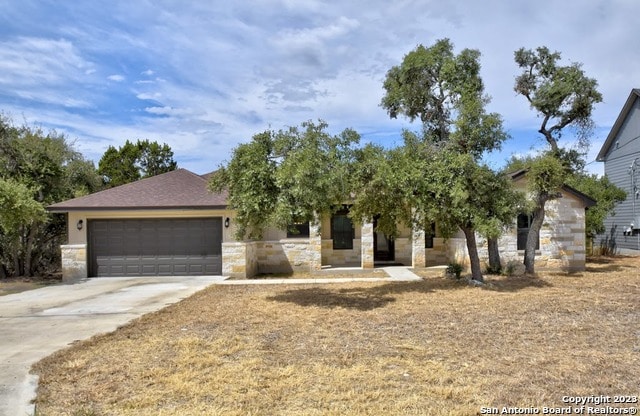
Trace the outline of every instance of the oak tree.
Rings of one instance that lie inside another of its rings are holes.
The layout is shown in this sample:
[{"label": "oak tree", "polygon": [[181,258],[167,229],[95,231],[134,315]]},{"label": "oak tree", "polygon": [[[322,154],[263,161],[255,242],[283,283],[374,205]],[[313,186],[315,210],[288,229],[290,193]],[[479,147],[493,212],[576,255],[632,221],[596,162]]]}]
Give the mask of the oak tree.
[{"label": "oak tree", "polygon": [[135,143],[128,140],[119,149],[113,146],[109,146],[100,160],[98,166],[98,173],[102,176],[105,187],[110,188],[177,169],[177,164],[173,157],[173,153],[170,147],[165,143],[161,145],[157,142],[151,142],[148,140],[139,140]]},{"label": "oak tree", "polygon": [[[416,159],[414,166],[426,163],[421,169],[421,176],[415,177],[416,183],[407,185],[410,190],[406,195],[411,202],[411,209],[420,214],[415,220],[426,223],[437,219],[441,230],[448,230],[450,234],[457,226],[465,235],[473,280],[483,280],[474,232],[485,228],[486,222],[472,212],[488,213],[485,199],[477,198],[476,191],[482,182],[496,182],[496,178],[488,178],[486,169],[479,164],[480,157],[486,152],[498,149],[507,136],[502,127],[502,120],[498,114],[486,112],[486,106],[490,100],[484,92],[484,85],[480,73],[479,50],[465,49],[456,55],[449,39],[438,40],[432,47],[419,46],[404,57],[401,64],[390,69],[384,82],[385,94],[381,103],[392,118],[402,115],[412,121],[419,119],[422,125],[422,140],[409,140],[417,148],[408,151],[408,157]],[[444,216],[437,212],[436,207],[455,210],[456,215]]]},{"label": "oak tree", "polygon": [[285,230],[293,224],[318,221],[318,216],[332,211],[350,197],[350,185],[349,168],[359,136],[355,131],[347,129],[336,135],[328,134],[328,124],[321,120],[316,123],[311,121],[303,122],[300,127],[295,126],[276,131],[270,130],[254,135],[250,142],[238,145],[233,151],[231,160],[213,174],[210,181],[210,190],[217,192],[228,191],[229,206],[236,211],[236,239],[260,238],[266,227],[273,226]]},{"label": "oak tree", "polygon": [[[514,89],[516,93],[522,95],[541,119],[541,123],[538,132],[545,138],[550,150],[543,155],[529,173],[529,180],[538,185],[533,187],[535,205],[532,211],[532,223],[528,233],[525,251],[524,262],[526,272],[531,274],[535,272],[535,248],[539,239],[540,229],[544,221],[546,203],[559,196],[559,189],[575,167],[567,161],[576,159],[575,154],[561,145],[560,140],[562,136],[569,128],[584,145],[588,140],[594,125],[591,115],[595,105],[603,100],[597,89],[597,81],[586,76],[579,63],[560,65],[561,56],[559,52],[552,52],[546,47],[539,47],[534,50],[521,48],[514,52],[515,62],[522,71],[516,79]],[[546,175],[542,178],[535,178],[537,174]],[[552,178],[547,175],[558,175]],[[560,169],[559,162],[564,168]]]}]

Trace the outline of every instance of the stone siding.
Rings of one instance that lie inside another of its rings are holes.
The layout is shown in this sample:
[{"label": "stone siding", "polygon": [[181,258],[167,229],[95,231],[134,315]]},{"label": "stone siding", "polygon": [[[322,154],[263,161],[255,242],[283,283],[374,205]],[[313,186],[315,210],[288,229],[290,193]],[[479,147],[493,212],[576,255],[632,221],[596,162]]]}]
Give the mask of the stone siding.
[{"label": "stone siding", "polygon": [[427,267],[441,265],[445,265],[449,263],[449,258],[454,256],[450,256],[448,252],[449,250],[449,246],[446,240],[442,238],[437,238],[433,237],[433,248],[429,248],[425,249],[425,261]]},{"label": "stone siding", "polygon": [[222,275],[237,278],[250,278],[257,274],[258,270],[258,264],[256,242],[228,242],[222,244]]},{"label": "stone siding", "polygon": [[62,278],[64,282],[71,282],[86,278],[88,277],[87,262],[87,244],[73,244],[71,245],[62,245],[61,248],[62,272]]},{"label": "stone siding", "polygon": [[[559,199],[548,202],[545,211],[545,219],[540,232],[540,249],[536,251],[535,264],[536,270],[542,271],[547,270],[581,271],[585,269],[586,256],[585,215],[584,205],[578,200],[569,195]],[[515,220],[513,226],[498,240],[501,258],[503,266],[510,261],[524,262],[524,250],[517,250],[517,230]],[[448,244],[448,257],[468,266],[469,262],[464,239],[449,239]],[[477,236],[478,253],[484,269],[488,266],[488,256],[487,241],[482,236]]]},{"label": "stone siding", "polygon": [[366,223],[362,225],[361,250],[361,267],[364,269],[374,269],[374,238],[373,223]]},{"label": "stone siding", "polygon": [[426,267],[426,257],[425,238],[425,234],[424,230],[419,229],[413,231],[412,236],[411,243],[412,247],[411,258],[411,266],[415,268],[422,267]]},{"label": "stone siding", "polygon": [[412,252],[413,246],[410,238],[399,237],[394,239],[395,262],[400,263],[404,265],[410,266],[412,263]]},{"label": "stone siding", "polygon": [[322,240],[322,265],[341,266],[360,266],[361,260],[361,239],[353,239],[353,249],[343,249],[333,250],[333,239],[328,239],[326,240]]},{"label": "stone siding", "polygon": [[312,271],[318,269],[314,264],[319,263],[317,259],[320,250],[315,247],[308,239],[288,239],[284,240],[257,242],[258,273],[281,273],[304,272]]}]

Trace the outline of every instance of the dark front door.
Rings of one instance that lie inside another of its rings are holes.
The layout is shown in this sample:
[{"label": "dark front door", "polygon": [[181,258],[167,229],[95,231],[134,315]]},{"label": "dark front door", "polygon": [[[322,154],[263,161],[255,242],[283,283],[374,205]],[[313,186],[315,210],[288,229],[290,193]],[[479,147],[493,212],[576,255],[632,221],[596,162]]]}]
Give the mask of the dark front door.
[{"label": "dark front door", "polygon": [[394,242],[393,238],[386,236],[384,233],[377,231],[377,219],[374,219],[374,262],[379,261],[395,261],[395,251]]},{"label": "dark front door", "polygon": [[191,218],[183,219],[173,218],[171,219],[127,219],[89,220],[88,226],[89,242],[89,275],[93,277],[122,276],[194,275],[220,275],[222,270],[221,244],[222,240],[222,218]]}]

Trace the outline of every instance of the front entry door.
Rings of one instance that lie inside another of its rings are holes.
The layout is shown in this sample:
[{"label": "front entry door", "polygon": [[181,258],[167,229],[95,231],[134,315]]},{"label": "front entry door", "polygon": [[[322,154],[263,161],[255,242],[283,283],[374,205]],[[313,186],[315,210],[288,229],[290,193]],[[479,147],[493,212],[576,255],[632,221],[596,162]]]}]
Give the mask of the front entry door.
[{"label": "front entry door", "polygon": [[377,219],[374,219],[374,261],[395,261],[395,251],[394,242],[393,238],[386,236],[383,232],[376,231],[377,227]]}]

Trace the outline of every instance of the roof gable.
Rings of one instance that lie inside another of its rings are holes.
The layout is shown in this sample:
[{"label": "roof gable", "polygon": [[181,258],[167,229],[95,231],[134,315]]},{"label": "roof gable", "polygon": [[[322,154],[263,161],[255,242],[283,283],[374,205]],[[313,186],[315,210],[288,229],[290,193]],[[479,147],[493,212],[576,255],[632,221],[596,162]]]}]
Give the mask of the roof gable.
[{"label": "roof gable", "polygon": [[603,145],[596,158],[597,161],[605,161],[606,156],[619,133],[633,107],[635,102],[640,96],[640,89],[632,89],[632,90],[619,115],[612,127]]},{"label": "roof gable", "polygon": [[157,209],[193,209],[222,208],[226,207],[227,193],[214,194],[209,191],[207,187],[208,182],[206,178],[184,169],[178,169],[173,171],[140,180],[81,197],[54,204],[47,208],[52,212],[64,212],[82,210]]},{"label": "roof gable", "polygon": [[[597,204],[597,201],[585,194],[570,186],[566,184],[562,186],[562,191],[572,195],[581,201],[585,206],[587,208],[591,207]],[[514,172],[508,173],[507,172],[507,176],[511,178],[515,182],[525,179],[528,169],[522,169]]]}]

